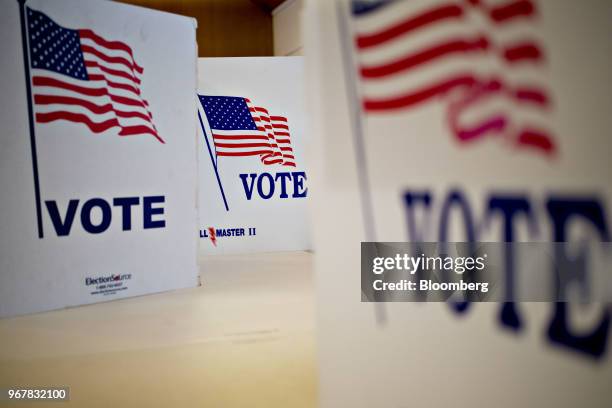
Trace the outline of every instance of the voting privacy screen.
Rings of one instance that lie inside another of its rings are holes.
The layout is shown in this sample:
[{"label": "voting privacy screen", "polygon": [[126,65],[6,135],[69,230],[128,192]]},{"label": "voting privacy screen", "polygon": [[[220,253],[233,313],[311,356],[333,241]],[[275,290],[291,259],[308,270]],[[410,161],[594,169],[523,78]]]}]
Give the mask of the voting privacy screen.
[{"label": "voting privacy screen", "polygon": [[200,160],[199,199],[199,222],[200,254],[212,254],[310,249],[307,212],[308,196],[308,180],[306,147],[309,137],[305,131],[303,76],[303,61],[301,57],[279,57],[275,58],[200,58],[198,66],[198,152]]},{"label": "voting privacy screen", "polygon": [[2,211],[0,217],[3,232],[0,238],[0,315],[7,316],[126,297],[197,285],[195,225],[196,221],[196,130],[192,98],[195,91],[195,22],[191,19],[109,2],[84,2],[63,0],[54,2],[30,1],[23,7],[17,2],[4,2],[1,27],[3,40],[2,111],[3,134],[0,151],[2,166],[0,178]]}]

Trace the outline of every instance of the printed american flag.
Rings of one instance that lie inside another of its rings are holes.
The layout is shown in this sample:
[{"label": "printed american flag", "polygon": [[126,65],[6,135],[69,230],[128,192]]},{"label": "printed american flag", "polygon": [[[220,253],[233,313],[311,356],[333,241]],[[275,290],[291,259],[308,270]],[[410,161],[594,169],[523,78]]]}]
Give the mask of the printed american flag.
[{"label": "printed american flag", "polygon": [[356,50],[362,108],[366,114],[381,114],[402,110],[415,110],[435,101],[445,103],[448,128],[459,142],[468,142],[489,134],[506,136],[518,147],[524,147],[548,154],[554,154],[556,149],[550,127],[550,110],[551,100],[546,85],[545,53],[537,38],[537,8],[532,0],[462,0],[356,1],[352,2],[352,34]]},{"label": "printed american flag", "polygon": [[270,115],[267,109],[253,105],[249,99],[240,97],[216,96],[208,96],[198,95],[211,131],[217,156],[259,156],[262,163],[266,165],[279,164],[286,166],[295,167],[295,159],[291,144],[289,127],[286,117]]},{"label": "printed american flag", "polygon": [[132,50],[127,44],[117,41],[110,41],[88,29],[75,30],[62,27],[42,12],[27,8],[27,24],[33,98],[36,109],[36,122],[44,123],[62,120],[84,124],[94,133],[101,133],[115,128],[120,136],[149,135],[164,143],[155,126],[146,100],[142,98],[140,86],[142,80],[143,68],[136,63]]}]

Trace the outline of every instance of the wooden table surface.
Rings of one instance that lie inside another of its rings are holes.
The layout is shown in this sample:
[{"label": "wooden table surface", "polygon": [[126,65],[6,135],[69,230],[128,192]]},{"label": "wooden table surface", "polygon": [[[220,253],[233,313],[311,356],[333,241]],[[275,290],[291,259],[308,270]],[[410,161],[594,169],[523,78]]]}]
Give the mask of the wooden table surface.
[{"label": "wooden table surface", "polygon": [[[206,257],[201,259],[202,287],[0,320],[0,388],[16,386],[70,386],[71,400],[67,403],[53,403],[52,406],[117,407],[126,406],[161,407],[310,407],[316,405],[317,384],[314,329],[314,292],[311,254],[304,252]],[[49,404],[36,402],[29,405],[41,407]],[[28,403],[19,403],[12,406],[26,407]]]}]

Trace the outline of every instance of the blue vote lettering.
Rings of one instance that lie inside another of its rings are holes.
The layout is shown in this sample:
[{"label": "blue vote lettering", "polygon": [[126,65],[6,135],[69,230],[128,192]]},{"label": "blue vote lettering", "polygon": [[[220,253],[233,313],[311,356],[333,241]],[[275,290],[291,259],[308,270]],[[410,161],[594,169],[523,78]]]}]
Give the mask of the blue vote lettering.
[{"label": "blue vote lettering", "polygon": [[[120,208],[121,228],[123,232],[132,230],[132,209],[140,205],[140,197],[123,197],[113,198],[111,202],[99,197],[95,197],[85,201],[80,208],[80,220],[83,230],[91,234],[99,234],[107,231],[112,224],[113,218],[113,207]],[[63,215],[56,200],[45,201],[45,205],[56,234],[61,237],[70,235],[79,207],[80,199],[70,199]],[[146,196],[142,198],[143,229],[164,228],[166,224],[163,218],[165,198],[164,196]],[[95,222],[93,215],[96,211],[100,213],[99,221]]]},{"label": "blue vote lettering", "polygon": [[305,182],[307,178],[305,172],[299,171],[294,172],[279,172],[274,176],[269,173],[261,173],[239,174],[245,193],[247,200],[252,200],[255,192],[262,199],[267,200],[276,195],[280,198],[285,199],[290,197],[295,198],[303,198],[307,196],[307,189]]},{"label": "blue vote lettering", "polygon": [[[484,213],[481,221],[474,218],[472,206],[464,193],[457,189],[449,192],[443,197],[441,206],[434,205],[434,193],[429,190],[404,192],[404,202],[408,236],[408,241],[418,242],[437,241],[442,245],[449,240],[448,231],[453,218],[463,224],[466,242],[479,241],[481,234],[485,233],[494,216],[501,216],[501,234],[498,238],[500,242],[511,243],[517,241],[516,232],[520,222],[526,223],[528,233],[532,239],[545,238],[551,242],[567,242],[569,220],[577,219],[592,226],[602,242],[610,242],[611,236],[603,205],[598,197],[576,197],[571,195],[546,197],[544,201],[538,201],[527,195],[519,194],[492,194],[485,198]],[[605,355],[610,328],[610,312],[606,306],[602,307],[600,320],[589,330],[578,331],[571,328],[568,315],[572,304],[557,301],[553,306],[553,315],[545,333],[550,343],[599,359]],[[498,319],[503,327],[519,332],[525,329],[524,320],[515,302],[502,302]],[[572,279],[582,286],[587,284],[584,272],[586,268],[586,254],[572,255],[560,252],[555,259],[562,259],[567,265],[567,269],[574,272]],[[516,277],[515,255],[513,245],[506,245],[504,257],[507,297],[511,299]],[[451,303],[451,309],[458,313],[466,313],[469,309],[469,302]],[[550,231],[545,231],[541,225],[550,225]],[[564,246],[558,246],[556,251],[565,251]],[[434,214],[436,208],[440,208],[439,214]],[[537,219],[540,214],[546,219]]]}]

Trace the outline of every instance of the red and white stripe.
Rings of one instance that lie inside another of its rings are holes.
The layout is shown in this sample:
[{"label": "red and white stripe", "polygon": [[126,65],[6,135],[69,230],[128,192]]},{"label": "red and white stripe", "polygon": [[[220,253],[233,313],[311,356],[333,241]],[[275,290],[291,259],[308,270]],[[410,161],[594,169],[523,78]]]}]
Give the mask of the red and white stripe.
[{"label": "red and white stripe", "polygon": [[43,123],[59,120],[66,120],[85,124],[93,133],[100,133],[117,127],[119,136],[151,135],[164,144],[154,124],[148,103],[142,96],[140,87],[142,80],[143,69],[135,62],[131,48],[123,42],[106,40],[90,30],[79,30],[81,46],[89,80],[80,80],[46,70],[32,68],[32,77],[34,100],[36,107],[36,122]]},{"label": "red and white stripe", "polygon": [[369,112],[381,112],[413,107],[458,88],[471,87],[476,81],[477,72],[473,68],[486,60],[485,56],[490,43],[487,38],[480,30],[474,29],[478,24],[467,11],[463,2],[446,0],[416,0],[396,2],[354,19],[355,39],[358,52],[358,68],[361,78],[361,89],[364,111]]},{"label": "red and white stripe", "polygon": [[276,143],[281,152],[283,159],[283,165],[295,167],[295,158],[291,144],[290,133],[287,118],[282,116],[270,116],[271,123]]},{"label": "red and white stripe", "polygon": [[289,129],[287,119],[281,116],[271,116],[266,108],[253,105],[250,99],[244,98],[258,130],[268,138],[269,147],[269,151],[261,155],[262,162],[267,165],[278,164],[295,167],[295,159],[291,145]]},{"label": "red and white stripe", "polygon": [[259,130],[225,130],[211,129],[217,156],[260,156],[270,153],[270,146],[268,138],[266,134]]},{"label": "red and white stripe", "polygon": [[[538,44],[533,22],[537,10],[531,0],[412,0],[393,3],[378,10],[353,19],[363,108],[366,113],[383,113],[403,109],[414,109],[429,101],[440,100],[447,102],[449,126],[460,141],[472,140],[491,132],[510,134],[519,145],[532,147],[546,153],[555,152],[554,142],[547,130],[550,97],[542,84],[546,83],[546,72],[541,69],[544,53]],[[540,117],[534,123],[532,116]]]},{"label": "red and white stripe", "polygon": [[[507,104],[506,115],[508,122],[506,127],[498,132],[514,141],[515,146],[538,151],[551,155],[556,153],[558,149],[555,142],[551,121],[552,97],[546,85],[548,81],[548,72],[546,68],[545,54],[537,25],[537,8],[532,0],[482,0],[475,3],[478,10],[486,17],[491,29],[491,38],[497,46],[491,58],[494,72],[503,74],[496,78],[500,86],[491,92],[489,99]],[[470,111],[485,111],[490,104],[487,100],[477,101],[467,107],[465,113],[470,116]]]},{"label": "red and white stripe", "polygon": [[253,105],[249,98],[244,98],[257,128],[256,130],[227,130],[211,129],[217,156],[241,157],[246,156],[259,156],[263,164],[268,165],[278,164],[295,167],[295,159],[291,144],[290,135],[287,118],[279,116],[271,116],[267,109]]}]

